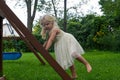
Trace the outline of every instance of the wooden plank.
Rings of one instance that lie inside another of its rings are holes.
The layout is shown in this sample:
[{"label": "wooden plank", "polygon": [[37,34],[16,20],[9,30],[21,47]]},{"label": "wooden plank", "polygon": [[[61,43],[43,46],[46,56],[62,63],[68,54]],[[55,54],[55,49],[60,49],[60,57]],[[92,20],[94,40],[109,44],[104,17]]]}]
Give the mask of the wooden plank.
[{"label": "wooden plank", "polygon": [[[16,27],[21,34],[31,43],[29,44],[32,44],[36,50],[38,50],[41,54],[53,68],[62,78],[64,80],[73,80],[71,78],[61,67],[52,57],[49,53],[49,52],[44,49],[43,47],[37,40],[29,31],[24,25],[17,17],[10,9],[4,2],[3,0],[0,0],[0,9],[1,9],[5,16],[8,20],[9,21],[13,23],[13,24],[17,26],[18,27]],[[15,29],[15,26],[14,27]]]},{"label": "wooden plank", "polygon": [[18,37],[11,36],[9,37],[3,37],[3,40],[10,40],[15,39],[16,40],[20,40],[22,38]]}]

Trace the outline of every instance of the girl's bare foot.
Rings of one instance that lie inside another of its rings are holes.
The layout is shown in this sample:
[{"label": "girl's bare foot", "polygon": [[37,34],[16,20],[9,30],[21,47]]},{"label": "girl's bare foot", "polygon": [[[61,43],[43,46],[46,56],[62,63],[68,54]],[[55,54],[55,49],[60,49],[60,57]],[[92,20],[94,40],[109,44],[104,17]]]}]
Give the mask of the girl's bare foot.
[{"label": "girl's bare foot", "polygon": [[73,73],[72,75],[72,79],[74,80],[78,77],[76,73]]},{"label": "girl's bare foot", "polygon": [[92,68],[90,64],[86,64],[87,72],[91,72],[92,70]]},{"label": "girl's bare foot", "polygon": [[77,79],[77,76],[72,76],[72,79],[75,80]]}]

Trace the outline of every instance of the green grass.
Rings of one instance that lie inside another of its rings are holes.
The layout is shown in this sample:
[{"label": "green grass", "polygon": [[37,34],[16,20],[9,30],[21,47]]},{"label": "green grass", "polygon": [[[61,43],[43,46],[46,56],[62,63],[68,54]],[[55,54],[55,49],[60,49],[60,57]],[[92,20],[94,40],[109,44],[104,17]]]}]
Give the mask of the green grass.
[{"label": "green grass", "polygon": [[[93,50],[95,51],[87,51],[86,54],[83,55],[91,64],[93,68],[92,72],[91,73],[87,73],[85,66],[77,61],[75,61],[75,66],[77,71],[78,77],[78,79],[76,80],[120,80],[120,53],[115,53],[107,51],[97,51]],[[31,53],[24,53],[20,59],[16,60],[9,60],[3,61],[3,71],[7,79],[8,80],[57,80],[62,80],[61,78],[47,62],[45,66],[41,64],[35,56]],[[70,70],[65,71],[69,74],[70,74]],[[53,53],[52,56],[54,56]]]}]

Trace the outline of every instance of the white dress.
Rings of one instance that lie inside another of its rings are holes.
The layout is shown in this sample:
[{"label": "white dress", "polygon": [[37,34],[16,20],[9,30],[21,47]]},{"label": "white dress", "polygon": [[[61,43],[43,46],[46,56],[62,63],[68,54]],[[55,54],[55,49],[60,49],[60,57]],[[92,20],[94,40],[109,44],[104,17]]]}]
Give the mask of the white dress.
[{"label": "white dress", "polygon": [[84,51],[80,44],[78,42],[74,37],[73,35],[65,32],[61,30],[59,34],[57,34],[55,41],[54,48],[55,52],[56,60],[64,70],[69,68],[69,67],[73,65],[74,61],[74,58],[76,58],[82,54],[84,53]]}]

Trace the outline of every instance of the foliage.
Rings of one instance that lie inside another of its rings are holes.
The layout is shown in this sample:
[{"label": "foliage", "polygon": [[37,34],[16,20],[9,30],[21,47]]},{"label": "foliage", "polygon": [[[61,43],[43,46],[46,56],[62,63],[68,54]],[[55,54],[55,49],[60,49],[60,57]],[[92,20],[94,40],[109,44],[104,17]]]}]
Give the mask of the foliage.
[{"label": "foliage", "polygon": [[[95,48],[97,49],[104,50],[119,51],[119,47],[120,49],[119,44],[120,46],[119,40],[120,38],[118,34],[120,32],[115,30],[117,29],[114,29],[114,35],[109,28],[109,23],[107,18],[105,17],[107,16],[96,16],[92,14],[90,15],[85,16],[87,17],[81,17],[68,19],[67,24],[67,32],[73,34],[78,41],[83,47],[83,48],[88,50],[89,49],[95,49]],[[61,29],[63,29],[64,25],[63,19],[59,19],[58,21],[58,25],[59,24]],[[36,26],[36,30],[36,34],[40,32],[38,31],[37,33],[37,30],[40,30],[40,27]],[[53,52],[53,47],[52,50]],[[112,46],[112,50],[111,48]]]},{"label": "foliage", "polygon": [[[82,24],[81,30],[81,34],[83,43],[86,48],[89,49],[95,48],[96,44],[95,42],[96,40],[96,35],[101,32],[104,33],[105,31],[103,30],[107,28],[106,24],[105,26],[106,22],[105,22],[104,18],[98,16],[97,18],[96,16],[91,14],[92,15],[87,15],[86,17],[82,17],[81,26]],[[100,37],[99,35],[100,39],[102,36]]]},{"label": "foliage", "polygon": [[35,34],[39,35],[41,31],[41,27],[40,27],[39,23],[36,23],[34,27],[33,28],[33,34]]},{"label": "foliage", "polygon": [[28,47],[27,48],[27,44],[24,44],[26,43],[22,40],[16,40],[12,39],[14,40],[4,40],[3,43],[3,51],[6,52],[16,52],[14,51],[20,52],[18,51],[25,52],[29,52],[30,51]]},{"label": "foliage", "polygon": [[98,42],[99,48],[99,49],[104,50],[117,51],[119,51],[120,47],[120,34],[119,36],[120,32],[120,31],[118,31],[111,33],[112,32],[108,32],[108,34],[103,36],[102,38],[99,38],[97,44]]},{"label": "foliage", "polygon": [[120,0],[100,0],[99,4],[102,5],[101,8],[105,15],[108,16],[116,16],[120,15],[120,6],[119,8],[120,4]]},{"label": "foliage", "polygon": [[3,42],[3,51],[6,51],[4,52],[9,51],[13,51],[13,43],[11,39],[11,41],[5,40]]},{"label": "foliage", "polygon": [[[96,48],[102,50],[120,51],[120,41],[119,43],[120,38],[119,33],[120,35],[120,22],[119,24],[120,18],[120,1],[118,0],[100,0],[101,8],[104,13],[104,15],[100,16],[95,16],[95,14],[90,14],[82,17],[78,16],[80,14],[76,12],[77,14],[76,15],[72,13],[71,15],[70,12],[68,12],[67,17],[67,32],[68,32],[74,35],[75,37],[83,47],[85,49],[94,49]],[[42,10],[46,12],[46,11],[49,12],[53,11],[52,6],[53,8],[53,5],[50,1],[40,0],[38,3],[37,9],[42,12]],[[40,33],[41,29],[39,24],[37,23],[33,28],[33,32],[34,36],[38,39],[41,44],[45,43],[44,42],[41,38]],[[13,46],[14,43],[12,41],[6,42],[8,41],[4,41],[4,45],[5,44],[8,46],[4,46],[4,51],[10,51],[15,50]],[[59,1],[55,0],[53,3],[55,3],[54,6],[58,12],[57,11],[57,15],[61,16],[63,12],[63,10],[57,5],[59,5]],[[18,43],[22,51],[30,51],[27,48],[25,43],[21,41],[18,41]],[[59,24],[61,29],[64,29],[64,19],[62,17],[58,17],[58,24]],[[73,10],[77,11],[78,6],[74,6],[68,9],[75,9]],[[80,3],[83,4],[88,2],[85,0],[84,1]],[[51,47],[50,51],[53,51],[53,45],[52,48]]]},{"label": "foliage", "polygon": [[85,17],[83,17],[81,22],[82,26],[81,30],[82,32],[81,31],[82,36],[82,40],[85,42],[83,42],[86,48],[91,48],[94,47],[90,44],[94,44],[93,43],[92,39],[95,34],[95,33],[97,29],[95,28],[98,28],[94,26],[94,19],[95,19],[94,15],[88,15]]},{"label": "foliage", "polygon": [[81,28],[82,26],[79,20],[79,19],[72,18],[74,19],[70,19],[68,22],[67,28],[67,32],[73,34],[77,40],[81,43],[83,42],[81,36],[82,38],[81,32]]},{"label": "foliage", "polygon": [[120,27],[120,22],[119,24],[120,18],[120,6],[119,8],[120,4],[120,0],[100,0],[100,2],[99,2],[101,6],[101,10],[103,11],[105,15],[108,20],[110,26],[111,25],[113,27]]},{"label": "foliage", "polygon": [[106,47],[101,49],[108,49],[114,51],[119,51],[120,47],[118,46],[120,45],[119,40],[120,38],[118,34],[120,33],[119,30],[120,32],[120,22],[119,24],[120,18],[120,6],[119,8],[120,4],[120,1],[118,0],[100,0],[100,2],[99,2],[101,6],[102,11],[103,11],[105,16],[104,16],[106,19],[107,26],[109,26],[112,30],[111,32],[110,30],[105,32],[107,33],[102,37],[104,38],[99,39],[99,43],[103,48],[104,46]]},{"label": "foliage", "polygon": [[120,45],[119,40],[120,38],[118,34],[119,34],[119,31],[114,30],[114,33],[113,31],[112,33],[113,30],[110,30],[109,27],[111,28],[113,28],[109,26],[109,23],[107,18],[105,17],[107,16],[100,16],[90,15],[85,16],[87,17],[82,17],[77,19],[75,18],[74,18],[70,20],[68,20],[67,32],[72,33],[83,47],[85,48],[83,49],[93,49],[97,48],[95,49],[106,50],[115,51],[119,51],[120,47],[118,46]]},{"label": "foliage", "polygon": [[[120,51],[120,41],[119,43],[120,38],[119,34],[120,32],[119,28],[114,28],[109,25],[108,18],[105,17],[107,16],[98,16],[92,15],[88,15],[85,17],[81,17],[68,19],[67,24],[67,32],[68,32],[74,35],[75,37],[85,50],[92,49],[108,50],[115,51]],[[43,41],[40,35],[41,29],[39,24],[38,23],[34,26],[33,30],[33,34],[42,45],[44,43],[44,39]],[[15,50],[12,44],[16,44],[11,42],[12,41],[6,42],[6,41],[3,43],[9,46],[4,46],[4,51],[11,51]],[[24,42],[20,40],[21,41],[17,41],[17,45],[18,43],[20,48],[22,52],[26,51],[24,52],[30,51]],[[59,19],[58,21],[58,25],[59,24],[61,29],[63,29],[64,25],[63,23],[63,19]],[[49,51],[53,51],[53,44],[52,46]],[[109,30],[112,28],[113,30]],[[114,23],[116,23],[115,21]],[[111,28],[109,28],[110,26]]]}]

